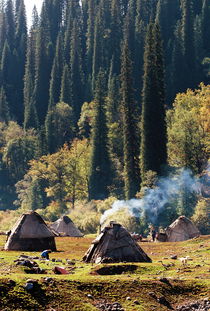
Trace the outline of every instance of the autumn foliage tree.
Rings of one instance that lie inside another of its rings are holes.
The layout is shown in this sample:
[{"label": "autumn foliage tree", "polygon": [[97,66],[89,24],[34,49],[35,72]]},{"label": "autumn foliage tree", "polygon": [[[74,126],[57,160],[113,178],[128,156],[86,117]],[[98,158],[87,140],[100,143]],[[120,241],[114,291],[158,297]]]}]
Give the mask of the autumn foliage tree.
[{"label": "autumn foliage tree", "polygon": [[210,101],[210,85],[201,84],[198,90],[193,91],[189,89],[186,93],[182,93],[177,95],[173,105],[173,109],[168,111],[167,115],[168,133],[168,158],[169,164],[176,167],[180,167],[182,166],[190,168],[194,173],[200,173],[206,164],[207,163],[210,145],[209,144],[210,123],[209,119],[210,109],[209,105]]}]

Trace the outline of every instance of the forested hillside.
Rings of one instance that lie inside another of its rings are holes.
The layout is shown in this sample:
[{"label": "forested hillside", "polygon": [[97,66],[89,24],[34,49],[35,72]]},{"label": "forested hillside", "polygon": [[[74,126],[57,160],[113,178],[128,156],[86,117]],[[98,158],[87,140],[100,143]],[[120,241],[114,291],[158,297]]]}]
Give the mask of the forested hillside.
[{"label": "forested hillside", "polygon": [[[46,219],[52,220],[76,206],[77,202],[89,202],[93,200],[104,200],[108,198],[123,199],[142,198],[147,190],[156,187],[158,178],[170,174],[180,174],[179,169],[188,168],[199,178],[203,189],[198,193],[189,192],[185,185],[175,201],[164,207],[158,224],[166,224],[182,213],[202,223],[207,219],[209,199],[206,189],[207,185],[209,148],[210,76],[210,0],[44,0],[40,16],[34,7],[31,27],[27,30],[27,25],[24,0],[0,0],[0,210],[29,209],[42,211]],[[108,207],[88,204],[87,217],[93,214],[90,223],[94,221],[98,224],[97,212],[103,213]],[[143,214],[140,224],[144,227],[147,222],[147,215]],[[167,210],[167,222],[162,220]],[[0,218],[5,218],[2,212]]]}]

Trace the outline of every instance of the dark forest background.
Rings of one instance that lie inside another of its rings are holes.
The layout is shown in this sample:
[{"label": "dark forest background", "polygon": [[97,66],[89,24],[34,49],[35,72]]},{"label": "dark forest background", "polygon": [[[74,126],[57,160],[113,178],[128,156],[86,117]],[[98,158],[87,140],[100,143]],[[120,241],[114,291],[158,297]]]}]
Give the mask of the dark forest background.
[{"label": "dark forest background", "polygon": [[[0,0],[0,210],[23,208],[32,209],[49,209],[46,218],[53,219],[66,211],[71,206],[74,210],[77,200],[104,200],[110,197],[121,199],[141,198],[147,188],[155,187],[158,176],[174,173],[182,167],[190,168],[192,173],[201,176],[205,175],[208,159],[209,111],[210,55],[210,2],[206,0],[44,0],[40,15],[33,9],[31,29],[27,29],[24,0]],[[170,214],[170,219],[184,211],[184,205],[193,206],[187,213],[192,216],[199,198],[185,192],[180,198],[182,209]]]}]

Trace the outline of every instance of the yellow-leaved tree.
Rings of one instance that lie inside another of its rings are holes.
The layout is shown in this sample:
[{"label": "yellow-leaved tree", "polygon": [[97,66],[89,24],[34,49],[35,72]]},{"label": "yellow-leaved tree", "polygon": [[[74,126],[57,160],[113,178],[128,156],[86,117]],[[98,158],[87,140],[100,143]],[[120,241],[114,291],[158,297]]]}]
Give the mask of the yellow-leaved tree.
[{"label": "yellow-leaved tree", "polygon": [[[27,179],[25,175],[24,180],[18,183],[18,189],[21,206],[24,205],[28,205],[29,209],[46,208],[46,211],[42,213],[47,214],[49,219],[52,219],[54,214],[61,214],[66,211],[68,203],[71,203],[73,209],[76,200],[87,199],[88,197],[88,179],[89,157],[90,149],[88,141],[86,139],[80,140],[75,139],[70,147],[70,148],[66,145],[57,152],[56,153],[43,156],[38,160],[34,160],[30,162],[30,168],[27,174]],[[48,199],[48,206],[41,206],[41,204],[34,204],[37,200],[38,193],[41,192],[45,192]],[[36,189],[33,193],[33,185],[36,185]],[[25,181],[28,180],[27,187]],[[35,191],[36,196],[32,195]],[[35,201],[33,204],[33,198]],[[38,183],[39,187],[37,187]]]},{"label": "yellow-leaved tree", "polygon": [[200,173],[204,168],[208,161],[210,148],[210,117],[209,119],[210,111],[210,85],[205,85],[201,83],[199,89],[193,91],[189,89],[186,93],[177,94],[173,105],[173,109],[169,110],[167,114],[168,142],[168,160],[170,165],[177,167],[188,167],[195,173]]}]

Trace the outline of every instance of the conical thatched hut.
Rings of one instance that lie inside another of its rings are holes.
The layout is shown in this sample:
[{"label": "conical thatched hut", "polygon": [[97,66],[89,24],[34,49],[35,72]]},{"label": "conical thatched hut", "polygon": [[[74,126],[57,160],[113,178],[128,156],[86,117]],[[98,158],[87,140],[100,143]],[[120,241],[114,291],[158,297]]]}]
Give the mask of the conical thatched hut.
[{"label": "conical thatched hut", "polygon": [[200,234],[199,230],[196,227],[188,218],[184,216],[179,216],[166,230],[167,240],[165,241],[172,242],[182,241],[186,240],[199,236]]},{"label": "conical thatched hut", "polygon": [[151,262],[151,259],[147,255],[135,241],[127,230],[118,223],[110,223],[110,226],[104,228],[99,236],[95,239],[83,258],[84,262],[89,262],[102,263],[109,262]]},{"label": "conical thatched hut", "polygon": [[50,226],[52,229],[59,233],[59,235],[63,236],[78,237],[82,237],[83,235],[80,230],[79,230],[68,216],[62,216],[61,218],[56,221],[52,224]]},{"label": "conical thatched hut", "polygon": [[22,215],[11,230],[11,232],[5,245],[5,250],[11,250],[34,251],[41,251],[47,249],[51,249],[52,251],[56,251],[55,236],[47,226],[42,217],[38,213],[34,212],[30,212]]}]

